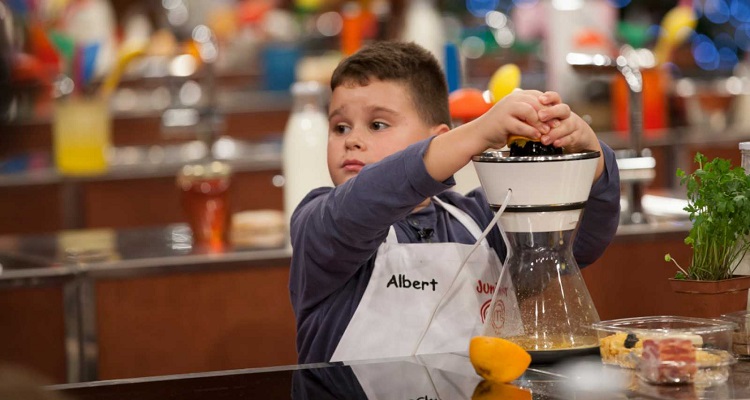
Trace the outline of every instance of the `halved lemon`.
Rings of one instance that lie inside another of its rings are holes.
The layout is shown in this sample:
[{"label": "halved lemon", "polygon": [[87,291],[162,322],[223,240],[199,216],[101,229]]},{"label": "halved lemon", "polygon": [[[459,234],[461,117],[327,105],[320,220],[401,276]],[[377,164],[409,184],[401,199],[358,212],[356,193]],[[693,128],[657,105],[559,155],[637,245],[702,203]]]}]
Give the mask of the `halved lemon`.
[{"label": "halved lemon", "polygon": [[476,336],[471,339],[469,350],[469,358],[477,374],[489,381],[504,383],[510,382],[520,377],[526,370],[531,362],[531,357],[529,353],[518,345],[508,340],[496,337],[480,336]]}]

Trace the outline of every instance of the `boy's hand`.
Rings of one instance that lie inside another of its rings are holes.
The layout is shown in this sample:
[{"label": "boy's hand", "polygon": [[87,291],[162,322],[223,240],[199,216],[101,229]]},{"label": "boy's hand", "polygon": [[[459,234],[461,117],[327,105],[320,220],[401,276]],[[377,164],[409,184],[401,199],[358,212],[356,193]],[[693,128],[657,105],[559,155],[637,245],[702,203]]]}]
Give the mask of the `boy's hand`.
[{"label": "boy's hand", "polygon": [[[517,135],[540,140],[545,144],[552,144],[557,147],[565,147],[567,152],[577,152],[581,150],[602,150],[594,131],[577,115],[571,112],[570,107],[561,102],[560,96],[554,92],[543,92],[532,90],[516,90],[505,97],[480,117],[440,135],[432,141],[424,156],[425,165],[429,174],[437,181],[443,181],[467,164],[473,156],[490,148],[499,149],[506,145],[509,135]],[[604,157],[600,157],[595,176],[596,180],[604,170]]]},{"label": "boy's hand", "polygon": [[556,147],[564,147],[566,152],[571,153],[579,152],[585,150],[600,150],[600,145],[595,133],[587,123],[579,116],[571,111],[570,107],[566,104],[562,103],[559,94],[552,92],[546,92],[539,97],[540,102],[546,106],[538,112],[539,121],[549,125],[551,129],[540,137],[543,144],[547,145],[551,144]]},{"label": "boy's hand", "polygon": [[[487,112],[475,122],[490,148],[502,148],[506,144],[509,135],[518,135],[534,139],[538,139],[551,131],[551,127],[545,121],[541,121],[538,113],[544,108],[555,104],[554,96],[548,96],[548,104],[543,104],[539,99],[544,93],[533,90],[516,90],[499,101]],[[560,113],[554,113],[549,121]]]},{"label": "boy's hand", "polygon": [[[546,145],[551,144],[556,147],[563,147],[567,153],[574,153],[586,150],[602,151],[601,145],[593,129],[579,116],[571,111],[569,106],[561,102],[560,96],[555,92],[546,92],[539,97],[540,102],[546,106],[537,113],[540,121],[549,125],[552,129],[541,137],[541,142]],[[604,157],[600,157],[595,174],[594,181],[600,177],[605,168]]]}]

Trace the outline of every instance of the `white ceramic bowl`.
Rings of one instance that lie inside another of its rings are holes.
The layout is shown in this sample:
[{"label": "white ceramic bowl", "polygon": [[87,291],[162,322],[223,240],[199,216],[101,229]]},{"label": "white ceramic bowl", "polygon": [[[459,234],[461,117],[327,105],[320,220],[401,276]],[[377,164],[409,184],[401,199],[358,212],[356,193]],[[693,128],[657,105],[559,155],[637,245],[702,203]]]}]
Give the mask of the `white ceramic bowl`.
[{"label": "white ceramic bowl", "polygon": [[544,156],[510,157],[508,151],[489,151],[473,157],[473,163],[483,188],[491,205],[500,207],[505,199],[508,189],[513,190],[507,211],[514,208],[570,205],[585,202],[589,195],[600,153],[596,151],[588,151],[580,153]]}]

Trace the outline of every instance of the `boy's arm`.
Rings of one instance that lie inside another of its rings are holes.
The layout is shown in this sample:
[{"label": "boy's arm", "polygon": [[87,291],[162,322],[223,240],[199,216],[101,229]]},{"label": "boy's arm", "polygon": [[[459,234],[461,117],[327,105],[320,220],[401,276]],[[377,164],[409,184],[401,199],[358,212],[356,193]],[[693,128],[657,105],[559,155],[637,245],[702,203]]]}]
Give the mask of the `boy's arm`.
[{"label": "boy's arm", "polygon": [[[527,90],[513,92],[495,105],[482,116],[451,131],[441,134],[433,141],[425,155],[424,162],[431,176],[437,180],[441,180],[455,173],[470,161],[473,156],[491,148],[499,149],[506,145],[508,136],[512,134],[540,140],[543,144],[566,148],[566,152],[572,153],[584,150],[602,151],[599,141],[591,127],[576,114],[572,112],[567,104],[562,103],[558,93]],[[594,177],[595,182],[605,170],[605,160],[603,156],[599,161]]]},{"label": "boy's arm", "polygon": [[316,198],[309,195],[295,211],[291,220],[291,238],[293,250],[292,273],[294,282],[290,288],[305,304],[295,304],[295,308],[312,306],[340,287],[356,273],[358,268],[373,256],[386,237],[390,226],[407,215],[426,198],[433,196],[451,187],[454,181],[447,178],[444,182],[434,181],[427,172],[421,157],[430,143],[429,139],[417,143],[378,162],[365,167],[357,175],[336,188],[312,193]]},{"label": "boy's arm", "polygon": [[510,134],[525,136],[534,139],[540,139],[542,134],[550,132],[550,127],[539,120],[538,112],[543,106],[539,99],[543,94],[537,91],[516,91],[505,97],[480,117],[445,133],[440,134],[433,140],[424,156],[424,163],[429,174],[437,181],[441,181],[451,176],[468,163],[474,155],[478,154],[490,148],[501,148],[505,145]]}]

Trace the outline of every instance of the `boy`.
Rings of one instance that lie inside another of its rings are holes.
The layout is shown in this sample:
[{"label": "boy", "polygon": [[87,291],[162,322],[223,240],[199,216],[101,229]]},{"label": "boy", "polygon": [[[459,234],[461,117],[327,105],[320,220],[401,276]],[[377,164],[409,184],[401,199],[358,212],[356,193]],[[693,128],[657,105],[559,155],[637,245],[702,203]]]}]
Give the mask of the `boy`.
[{"label": "boy", "polygon": [[[318,188],[309,193],[292,215],[291,226],[293,253],[290,277],[290,295],[297,322],[297,344],[300,363],[406,356],[417,353],[466,351],[471,334],[481,323],[476,310],[466,310],[466,318],[452,326],[430,326],[439,338],[421,347],[421,336],[432,313],[462,261],[462,256],[494,216],[481,189],[464,196],[448,190],[454,183],[452,175],[485,149],[504,147],[510,134],[530,137],[574,153],[586,149],[602,151],[590,196],[573,248],[580,266],[594,262],[602,253],[615,234],[619,215],[619,178],[613,151],[598,141],[593,130],[552,92],[517,91],[505,97],[480,118],[450,130],[446,83],[441,68],[431,54],[415,44],[382,42],[369,46],[341,62],[333,74],[331,85],[333,92],[329,109],[328,167],[335,187]],[[490,246],[480,246],[472,257],[480,275],[492,268],[499,269],[506,250],[497,227],[487,237]],[[475,287],[465,287],[460,296],[477,296]]]}]

